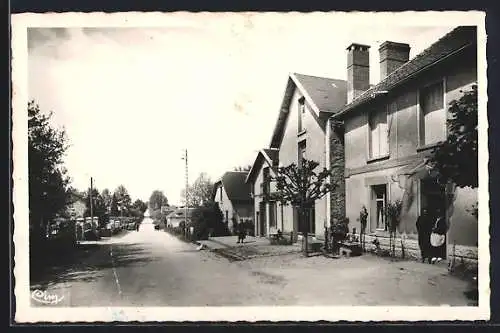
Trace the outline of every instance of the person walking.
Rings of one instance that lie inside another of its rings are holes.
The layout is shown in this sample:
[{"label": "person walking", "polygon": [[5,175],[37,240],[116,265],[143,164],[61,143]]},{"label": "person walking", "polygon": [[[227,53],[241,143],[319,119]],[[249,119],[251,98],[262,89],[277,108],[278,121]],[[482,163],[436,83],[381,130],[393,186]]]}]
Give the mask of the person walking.
[{"label": "person walking", "polygon": [[432,230],[431,237],[432,252],[432,256],[431,263],[433,264],[442,261],[446,254],[446,232],[447,230],[446,221],[443,215],[441,207],[436,210],[436,220]]},{"label": "person walking", "polygon": [[426,207],[422,211],[421,215],[417,218],[416,225],[418,236],[418,241],[419,247],[421,252],[422,262],[428,261],[428,263],[431,263],[431,256],[432,258],[430,238],[432,231],[433,225],[433,221]]},{"label": "person walking", "polygon": [[241,222],[237,225],[237,229],[238,239],[237,243],[244,243],[244,239],[246,238],[246,234],[245,225],[244,223],[240,221]]}]

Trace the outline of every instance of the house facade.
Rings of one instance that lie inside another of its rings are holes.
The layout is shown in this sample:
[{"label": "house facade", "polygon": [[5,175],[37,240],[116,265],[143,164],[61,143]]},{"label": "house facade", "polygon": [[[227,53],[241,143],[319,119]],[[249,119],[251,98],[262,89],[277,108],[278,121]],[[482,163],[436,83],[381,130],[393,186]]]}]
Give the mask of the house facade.
[{"label": "house facade", "polygon": [[[399,231],[408,235],[408,239],[416,239],[416,220],[424,208],[431,209],[442,208],[446,215],[449,227],[447,236],[448,252],[455,245],[477,253],[478,231],[477,220],[467,211],[478,198],[476,189],[447,187],[443,189],[437,185],[436,175],[426,166],[426,162],[435,147],[447,139],[448,106],[450,102],[460,98],[463,90],[469,90],[477,81],[477,33],[475,27],[458,27],[409,61],[410,45],[401,43],[385,42],[379,47],[381,81],[373,87],[369,88],[369,46],[353,44],[347,48],[348,66],[348,104],[332,117],[332,121],[343,121],[345,133],[345,173],[346,215],[350,221],[349,227],[360,229],[358,217],[361,209],[364,205],[368,211],[367,233],[384,238],[388,233],[383,212],[388,203],[400,199],[403,203],[402,219]],[[418,249],[416,242],[412,246]]]},{"label": "house facade", "polygon": [[226,224],[231,232],[233,232],[235,222],[237,223],[250,220],[253,220],[253,200],[251,194],[251,188],[245,181],[249,172],[245,171],[231,171],[225,173],[216,183],[215,181],[212,197],[214,202],[218,203],[220,209],[223,215],[223,220]]},{"label": "house facade", "polygon": [[[314,207],[308,211],[305,226],[310,234],[319,238],[324,237],[324,227],[330,224],[331,216],[344,216],[343,137],[342,128],[337,126],[335,122],[329,120],[330,116],[341,109],[346,104],[347,86],[347,81],[293,73],[288,76],[287,83],[278,116],[269,147],[259,153],[251,170],[251,176],[247,180],[252,186],[256,200],[255,207],[255,221],[259,220],[257,234],[266,235],[271,228],[279,229],[285,233],[293,232],[296,236],[299,231],[299,220],[297,210],[290,205],[285,205],[266,199],[266,192],[273,192],[273,184],[269,181],[274,171],[272,166],[287,166],[293,163],[300,166],[302,159],[314,160],[319,163],[318,172],[325,167],[336,166],[331,181],[335,182],[338,186],[337,190],[316,201]],[[273,156],[266,157],[271,151]]]},{"label": "house facade", "polygon": [[[187,225],[189,225],[191,221],[192,212],[194,211],[194,208],[187,208],[187,210],[183,207],[179,207],[181,208],[176,208],[165,217],[167,227],[174,228],[176,228],[180,226],[181,222],[183,222],[187,221]],[[187,211],[187,216],[186,214]]]},{"label": "house facade", "polygon": [[[275,191],[274,184],[271,179],[276,176],[276,170],[278,163],[279,150],[275,149],[262,149],[258,154],[246,179],[246,183],[250,185],[251,192],[254,202],[254,208],[255,236],[267,236],[274,230],[284,230],[283,206],[270,198],[270,194]],[[280,222],[278,225],[278,219]]]}]

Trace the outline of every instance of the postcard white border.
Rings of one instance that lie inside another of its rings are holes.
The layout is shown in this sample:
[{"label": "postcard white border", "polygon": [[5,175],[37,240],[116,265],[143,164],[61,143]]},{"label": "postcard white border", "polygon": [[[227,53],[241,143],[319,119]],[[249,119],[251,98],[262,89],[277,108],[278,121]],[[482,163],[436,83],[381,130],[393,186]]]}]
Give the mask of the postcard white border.
[{"label": "postcard white border", "polygon": [[481,213],[479,227],[479,290],[480,298],[478,307],[408,307],[404,306],[344,307],[281,307],[245,307],[243,312],[241,307],[183,307],[71,308],[31,307],[29,299],[28,230],[28,210],[27,115],[26,105],[28,101],[27,86],[27,27],[157,27],[180,23],[184,17],[191,15],[233,15],[229,13],[197,13],[179,12],[166,14],[157,12],[151,13],[130,12],[126,13],[53,13],[39,14],[27,13],[11,15],[12,41],[13,126],[12,130],[13,146],[13,180],[15,267],[16,322],[70,322],[121,321],[322,321],[386,321],[403,320],[408,321],[433,320],[486,320],[490,318],[489,239],[488,147],[487,142],[487,98],[485,13],[475,11],[463,12],[341,13],[266,13],[266,15],[332,15],[332,19],[362,25],[386,25],[389,21],[395,26],[477,25],[478,31],[479,131],[479,209]]}]

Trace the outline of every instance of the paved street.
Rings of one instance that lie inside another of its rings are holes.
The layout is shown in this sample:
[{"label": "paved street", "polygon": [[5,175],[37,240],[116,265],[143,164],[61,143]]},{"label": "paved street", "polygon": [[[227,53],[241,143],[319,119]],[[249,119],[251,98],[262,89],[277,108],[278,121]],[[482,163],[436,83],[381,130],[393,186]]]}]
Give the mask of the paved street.
[{"label": "paved street", "polygon": [[[83,245],[86,249],[74,263],[54,270],[47,277],[49,281],[32,285],[31,290],[39,289],[63,299],[57,306],[178,306],[291,305],[466,305],[470,302],[462,295],[466,288],[466,282],[447,275],[446,268],[413,262],[400,262],[392,263],[385,259],[369,255],[347,259],[331,259],[320,257],[302,258],[300,254],[261,258],[238,262],[231,262],[208,251],[197,251],[195,245],[185,243],[163,231],[155,231],[151,223],[143,223],[139,231],[131,231],[123,236],[114,237],[109,240]],[[32,305],[40,305],[33,300]]]}]

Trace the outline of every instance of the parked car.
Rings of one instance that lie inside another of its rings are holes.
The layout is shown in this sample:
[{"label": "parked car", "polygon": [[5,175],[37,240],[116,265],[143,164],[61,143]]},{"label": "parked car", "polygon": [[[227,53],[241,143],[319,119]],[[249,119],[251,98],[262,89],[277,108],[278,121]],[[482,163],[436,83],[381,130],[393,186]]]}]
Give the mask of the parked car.
[{"label": "parked car", "polygon": [[160,230],[160,225],[158,224],[157,223],[154,227],[155,230]]}]

